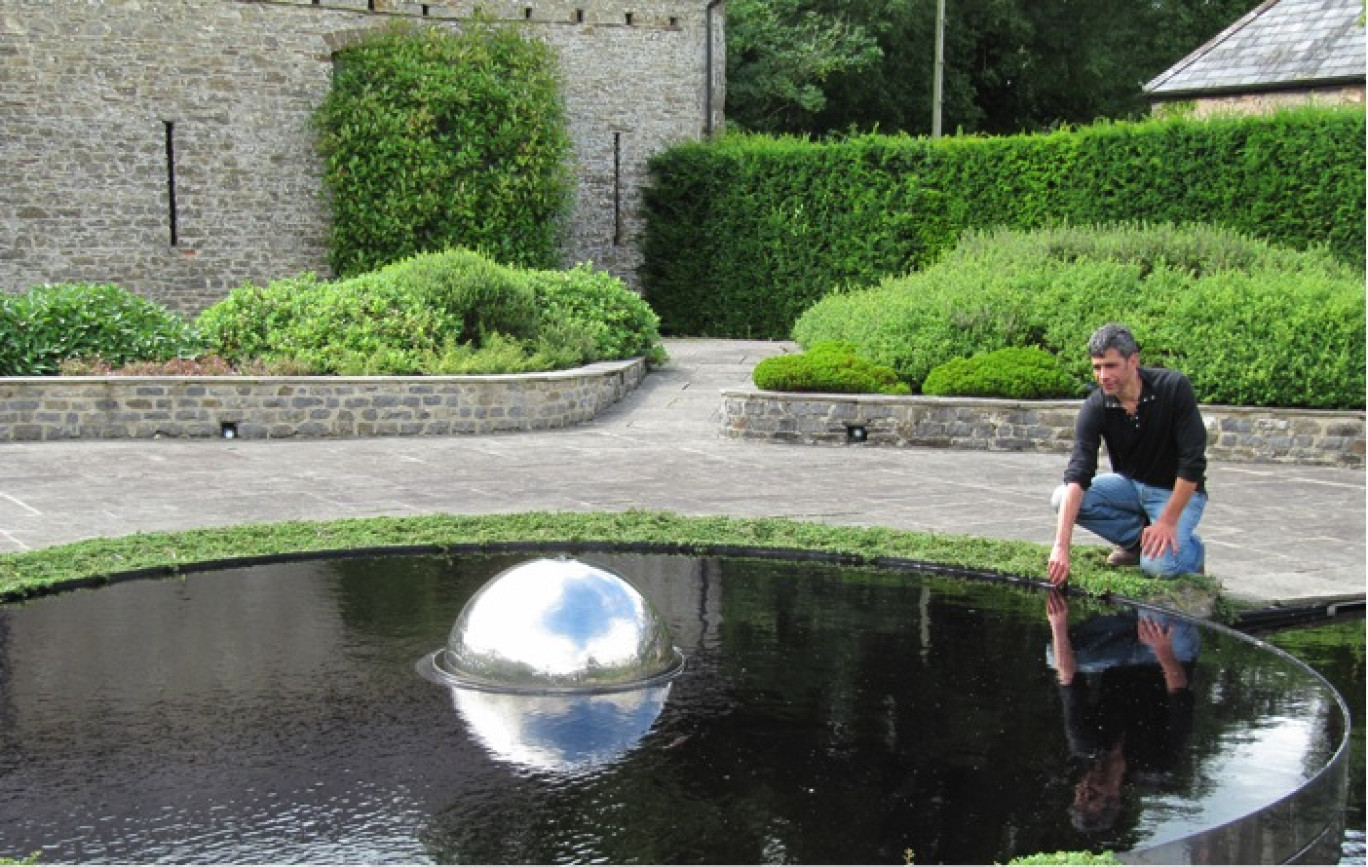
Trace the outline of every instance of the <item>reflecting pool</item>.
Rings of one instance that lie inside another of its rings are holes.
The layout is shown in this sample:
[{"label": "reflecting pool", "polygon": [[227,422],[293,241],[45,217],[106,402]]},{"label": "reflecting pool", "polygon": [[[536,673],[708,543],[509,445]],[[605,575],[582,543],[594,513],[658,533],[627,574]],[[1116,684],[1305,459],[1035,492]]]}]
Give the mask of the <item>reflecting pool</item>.
[{"label": "reflecting pool", "polygon": [[1005,584],[820,562],[566,551],[627,578],[657,610],[688,662],[675,679],[577,713],[543,695],[510,709],[418,676],[415,663],[443,644],[467,601],[493,576],[535,556],[524,553],[355,558],[224,569],[177,580],[135,581],[0,607],[0,858],[39,854],[45,863],[416,863],[904,863],[994,863],[1037,852],[1110,849],[1138,862],[1217,861],[1238,836],[1280,861],[1279,845],[1312,841],[1343,800],[1344,714],[1332,689],[1292,658],[1225,630]]}]

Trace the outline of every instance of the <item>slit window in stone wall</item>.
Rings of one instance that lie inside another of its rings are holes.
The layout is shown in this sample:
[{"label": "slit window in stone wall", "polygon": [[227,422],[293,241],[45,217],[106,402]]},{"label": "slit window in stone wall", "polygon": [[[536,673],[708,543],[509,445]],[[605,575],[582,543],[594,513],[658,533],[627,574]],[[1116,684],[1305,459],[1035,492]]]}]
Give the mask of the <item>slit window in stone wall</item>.
[{"label": "slit window in stone wall", "polygon": [[576,9],[574,13],[574,22],[580,24],[584,23],[585,17],[585,13],[584,9]]},{"label": "slit window in stone wall", "polygon": [[525,7],[523,10],[523,15],[524,19],[531,20],[533,13],[533,7]]},{"label": "slit window in stone wall", "polygon": [[177,212],[174,122],[170,121],[164,121],[164,142],[166,165],[169,238],[170,246],[178,246],[178,225]]},{"label": "slit window in stone wall", "polygon": [[612,242],[614,246],[620,245],[622,236],[621,203],[622,148],[621,133],[615,132],[613,136],[613,231]]},{"label": "slit window in stone wall", "polygon": [[626,12],[624,16],[625,24],[629,26],[633,24],[633,12]]}]

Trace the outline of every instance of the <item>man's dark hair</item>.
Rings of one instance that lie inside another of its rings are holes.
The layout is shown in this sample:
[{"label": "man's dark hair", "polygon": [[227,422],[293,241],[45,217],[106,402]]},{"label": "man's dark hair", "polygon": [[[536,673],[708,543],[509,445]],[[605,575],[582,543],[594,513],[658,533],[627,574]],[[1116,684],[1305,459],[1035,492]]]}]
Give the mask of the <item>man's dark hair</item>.
[{"label": "man's dark hair", "polygon": [[1089,356],[1093,358],[1100,358],[1110,349],[1116,349],[1123,358],[1129,358],[1139,352],[1139,347],[1130,329],[1124,325],[1113,323],[1102,326],[1094,332],[1088,343]]}]

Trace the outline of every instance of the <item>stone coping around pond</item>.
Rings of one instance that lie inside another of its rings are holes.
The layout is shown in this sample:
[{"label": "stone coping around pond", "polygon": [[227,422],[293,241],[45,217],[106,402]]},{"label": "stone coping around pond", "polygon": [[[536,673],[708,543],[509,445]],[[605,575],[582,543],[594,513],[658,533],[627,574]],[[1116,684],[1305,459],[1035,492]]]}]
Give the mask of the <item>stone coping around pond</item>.
[{"label": "stone coping around pond", "polygon": [[90,439],[242,437],[253,439],[307,437],[431,436],[553,429],[588,421],[637,387],[647,373],[644,357],[620,361],[600,362],[568,370],[523,374],[448,376],[94,376],[0,378],[0,442]]},{"label": "stone coping around pond", "polygon": [[[948,448],[969,450],[1067,453],[1072,445],[1079,400],[1022,400],[948,397],[827,394],[778,392],[736,388],[722,390],[721,435],[732,438],[818,445],[861,444],[879,446]],[[1365,458],[1365,413],[1361,411],[1331,411],[1202,405],[1200,409],[1208,431],[1208,458],[1236,462],[1267,462],[1361,468]]]}]

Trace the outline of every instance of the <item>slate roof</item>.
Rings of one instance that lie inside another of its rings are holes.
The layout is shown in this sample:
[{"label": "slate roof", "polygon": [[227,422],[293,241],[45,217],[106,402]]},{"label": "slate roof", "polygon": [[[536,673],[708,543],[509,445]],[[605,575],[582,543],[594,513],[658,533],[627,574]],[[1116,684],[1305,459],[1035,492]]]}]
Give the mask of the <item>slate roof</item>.
[{"label": "slate roof", "polygon": [[1365,12],[1361,0],[1265,0],[1225,30],[1144,86],[1146,93],[1159,98],[1237,91],[1249,92],[1296,87],[1365,82],[1365,29],[1359,18]]}]

